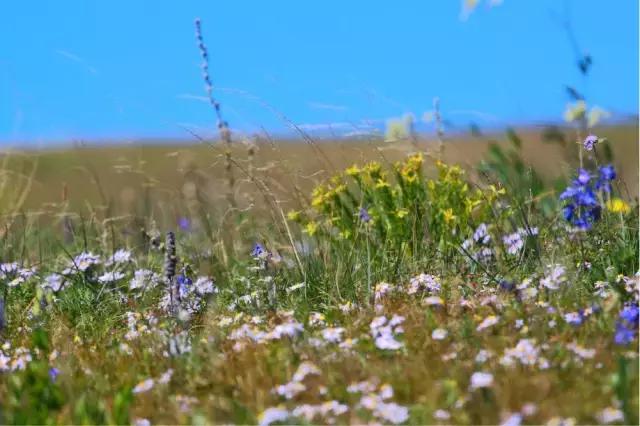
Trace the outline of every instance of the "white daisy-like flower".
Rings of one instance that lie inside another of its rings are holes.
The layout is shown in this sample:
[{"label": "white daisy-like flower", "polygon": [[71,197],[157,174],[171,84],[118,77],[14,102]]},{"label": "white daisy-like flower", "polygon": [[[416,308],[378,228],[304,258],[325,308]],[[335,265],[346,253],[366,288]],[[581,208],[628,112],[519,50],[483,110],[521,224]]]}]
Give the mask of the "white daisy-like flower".
[{"label": "white daisy-like flower", "polygon": [[64,282],[64,276],[57,274],[51,274],[44,278],[44,282],[41,285],[42,288],[50,288],[52,291],[57,292],[61,290],[63,286]]},{"label": "white daisy-like flower", "polygon": [[127,263],[131,261],[132,255],[130,251],[123,249],[119,249],[111,256],[106,260],[105,265],[110,266],[114,264],[118,264]]},{"label": "white daisy-like flower", "polygon": [[289,411],[281,407],[269,407],[258,416],[259,426],[267,426],[273,423],[278,422],[283,422],[288,419],[290,415]]},{"label": "white daisy-like flower", "polygon": [[98,278],[98,281],[102,283],[109,283],[118,281],[124,278],[125,275],[121,272],[117,271],[111,271],[105,273]]},{"label": "white daisy-like flower", "polygon": [[493,326],[497,324],[499,320],[498,316],[493,315],[489,315],[491,316],[488,316],[478,325],[476,329],[477,331],[481,331]]},{"label": "white daisy-like flower", "polygon": [[432,339],[437,340],[442,340],[446,338],[448,334],[447,330],[440,328],[436,328],[438,329],[434,329],[431,335]]},{"label": "white daisy-like flower", "polygon": [[624,416],[623,412],[619,409],[611,407],[608,407],[598,413],[597,418],[599,422],[604,424],[608,424],[616,422],[624,422]]},{"label": "white daisy-like flower", "polygon": [[345,331],[345,329],[341,327],[330,327],[325,329],[321,333],[323,338],[327,341],[333,343],[339,343],[342,339],[342,335]]},{"label": "white daisy-like flower", "polygon": [[148,391],[152,389],[154,385],[154,380],[151,378],[142,381],[135,386],[132,391],[134,394],[143,393]]},{"label": "white daisy-like flower", "polygon": [[492,386],[493,382],[493,375],[489,373],[481,372],[476,372],[472,374],[470,382],[470,389],[473,390],[481,388],[487,388]]},{"label": "white daisy-like flower", "polygon": [[451,416],[449,412],[445,410],[441,409],[436,409],[438,410],[434,411],[433,416],[436,420],[446,420],[450,419]]},{"label": "white daisy-like flower", "polygon": [[206,277],[200,277],[195,281],[194,287],[197,293],[201,295],[204,295],[212,293],[217,293],[218,291],[217,287],[214,284],[212,280]]}]

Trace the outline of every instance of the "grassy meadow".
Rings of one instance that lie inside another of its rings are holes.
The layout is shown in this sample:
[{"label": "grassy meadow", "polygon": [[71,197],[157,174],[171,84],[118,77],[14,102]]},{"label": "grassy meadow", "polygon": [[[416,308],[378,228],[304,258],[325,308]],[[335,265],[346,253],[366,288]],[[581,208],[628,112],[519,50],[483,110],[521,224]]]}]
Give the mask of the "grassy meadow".
[{"label": "grassy meadow", "polygon": [[638,253],[638,133],[636,124],[591,129],[600,138],[590,150],[572,129],[501,131],[485,135],[446,137],[443,144],[431,139],[314,141],[235,140],[229,152],[222,143],[152,144],[9,151],[2,155],[0,252],[1,260],[0,423],[55,424],[511,424],[638,424]]}]

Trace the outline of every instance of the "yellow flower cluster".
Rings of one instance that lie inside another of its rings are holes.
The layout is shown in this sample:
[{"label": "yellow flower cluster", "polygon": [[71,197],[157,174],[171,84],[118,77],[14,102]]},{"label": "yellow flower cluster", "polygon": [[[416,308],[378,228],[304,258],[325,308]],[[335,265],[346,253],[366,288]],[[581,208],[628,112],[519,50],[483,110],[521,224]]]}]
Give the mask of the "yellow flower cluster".
[{"label": "yellow flower cluster", "polygon": [[290,220],[300,223],[307,234],[313,236],[321,229],[334,237],[341,239],[349,239],[362,232],[372,233],[383,241],[397,241],[399,246],[406,246],[407,241],[428,229],[431,235],[443,235],[447,238],[460,233],[461,227],[469,226],[471,216],[476,219],[479,212],[484,212],[489,204],[505,192],[491,185],[487,190],[472,190],[464,179],[465,172],[458,166],[450,166],[440,161],[436,162],[437,176],[434,180],[423,177],[424,156],[421,152],[409,156],[403,161],[394,164],[392,179],[379,162],[374,161],[361,166],[353,165],[314,189],[311,195],[311,212],[290,212],[288,216]]}]

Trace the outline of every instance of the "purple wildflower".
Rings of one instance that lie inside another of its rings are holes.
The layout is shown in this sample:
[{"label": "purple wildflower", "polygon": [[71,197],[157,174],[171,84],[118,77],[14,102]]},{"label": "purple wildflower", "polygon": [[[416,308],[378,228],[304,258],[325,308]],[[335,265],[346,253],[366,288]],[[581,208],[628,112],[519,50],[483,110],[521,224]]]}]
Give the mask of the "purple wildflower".
[{"label": "purple wildflower", "polygon": [[180,217],[178,221],[178,227],[184,231],[186,231],[190,230],[191,226],[191,223],[189,219],[185,217]]},{"label": "purple wildflower", "polygon": [[51,381],[54,382],[56,381],[57,377],[59,374],[60,373],[58,368],[53,367],[49,369],[49,376]]},{"label": "purple wildflower", "polygon": [[601,190],[607,193],[611,192],[611,182],[615,179],[617,175],[615,169],[612,165],[608,165],[600,167],[599,172],[599,177],[597,182],[595,186],[597,190]]},{"label": "purple wildflower", "polygon": [[592,151],[599,140],[597,136],[593,135],[590,135],[585,138],[583,145],[586,151]]},{"label": "purple wildflower", "polygon": [[578,172],[578,176],[576,181],[579,185],[583,186],[588,184],[591,177],[589,173],[585,170],[583,169],[579,169]]},{"label": "purple wildflower", "polygon": [[[600,219],[601,209],[594,189],[594,185],[590,183],[591,177],[589,173],[583,169],[579,169],[577,177],[570,186],[565,189],[560,196],[559,199],[566,202],[563,208],[563,215],[565,219],[578,229],[587,230],[591,228],[594,223]],[[608,169],[603,171],[601,167],[600,173],[600,177],[595,185],[595,190],[603,190],[608,191],[608,181],[603,179],[603,176],[609,177],[615,175],[615,171]],[[603,188],[606,183],[607,188]]]},{"label": "purple wildflower", "polygon": [[255,243],[255,244],[252,251],[251,252],[251,256],[254,257],[260,257],[264,256],[267,252],[263,245],[259,243]]},{"label": "purple wildflower", "polygon": [[635,330],[627,328],[624,324],[618,323],[616,327],[616,332],[614,338],[614,343],[618,345],[626,346],[634,340],[635,336]]},{"label": "purple wildflower", "polygon": [[616,332],[614,338],[614,342],[618,345],[626,345],[630,343],[635,339],[639,324],[639,309],[637,304],[628,304],[620,311],[618,320],[616,324]]},{"label": "purple wildflower", "polygon": [[178,292],[180,297],[185,297],[189,293],[189,289],[193,283],[192,280],[185,275],[181,274],[177,276],[176,280],[178,287]]},{"label": "purple wildflower", "polygon": [[367,210],[363,207],[361,207],[359,211],[359,218],[362,222],[366,223],[370,222],[371,218]]}]

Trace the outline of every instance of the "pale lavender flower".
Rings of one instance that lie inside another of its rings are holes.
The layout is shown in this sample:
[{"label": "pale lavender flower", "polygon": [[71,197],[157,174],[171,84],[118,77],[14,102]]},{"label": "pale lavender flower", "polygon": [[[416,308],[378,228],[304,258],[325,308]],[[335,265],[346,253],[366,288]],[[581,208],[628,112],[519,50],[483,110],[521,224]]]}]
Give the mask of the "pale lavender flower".
[{"label": "pale lavender flower", "polygon": [[212,293],[217,293],[218,291],[217,287],[214,284],[212,280],[206,277],[199,277],[194,284],[194,288],[197,293],[204,296],[204,295]]},{"label": "pale lavender flower", "polygon": [[624,423],[624,416],[623,412],[619,409],[611,407],[603,409],[599,414],[598,412],[597,418],[600,423],[607,424],[618,422]]},{"label": "pale lavender flower", "polygon": [[476,372],[472,374],[470,381],[470,389],[473,390],[481,388],[487,388],[492,386],[493,382],[493,375],[489,373],[481,372]]},{"label": "pale lavender flower", "polygon": [[273,423],[278,422],[283,422],[287,420],[290,415],[289,411],[283,408],[279,407],[269,407],[259,415],[259,426],[267,426]]},{"label": "pale lavender flower", "polygon": [[503,237],[503,242],[506,247],[507,253],[511,255],[516,255],[524,246],[524,242],[522,236],[519,232],[515,232],[515,233],[507,235]]},{"label": "pale lavender flower", "polygon": [[588,151],[592,151],[599,140],[597,136],[591,134],[586,137],[583,144],[584,148]]},{"label": "pale lavender flower", "polygon": [[57,292],[61,290],[63,286],[64,282],[64,277],[58,274],[51,274],[44,278],[44,281],[41,285],[42,288],[50,288],[53,292]]},{"label": "pale lavender flower", "polygon": [[131,252],[127,250],[123,249],[119,249],[110,257],[109,257],[105,263],[106,266],[110,266],[114,264],[118,264],[127,263],[131,261]]},{"label": "pale lavender flower", "polygon": [[134,394],[143,393],[148,391],[152,389],[154,385],[154,380],[150,378],[145,380],[144,380],[136,385],[133,389],[132,391]]},{"label": "pale lavender flower", "polygon": [[112,272],[107,272],[102,275],[98,278],[98,281],[102,283],[109,283],[118,281],[122,279],[125,275],[122,273],[118,271],[110,271]]},{"label": "pale lavender flower", "polygon": [[345,329],[341,327],[330,327],[325,329],[321,333],[323,338],[327,341],[333,343],[339,343],[342,339],[342,335],[345,331]]},{"label": "pale lavender flower", "polygon": [[447,330],[440,328],[436,328],[438,329],[434,329],[431,336],[433,340],[442,340],[446,338],[448,334]]}]

